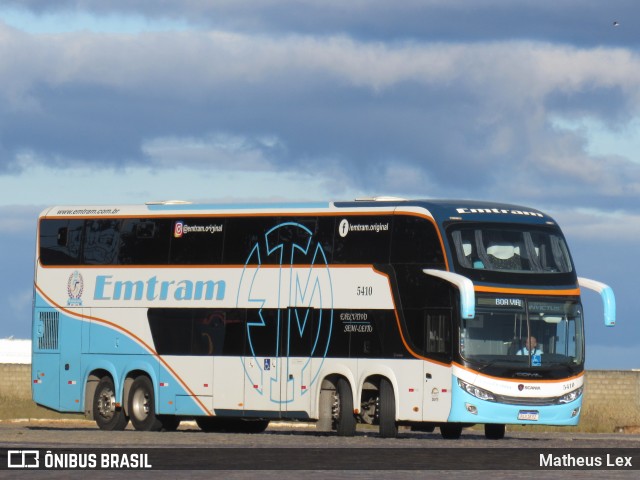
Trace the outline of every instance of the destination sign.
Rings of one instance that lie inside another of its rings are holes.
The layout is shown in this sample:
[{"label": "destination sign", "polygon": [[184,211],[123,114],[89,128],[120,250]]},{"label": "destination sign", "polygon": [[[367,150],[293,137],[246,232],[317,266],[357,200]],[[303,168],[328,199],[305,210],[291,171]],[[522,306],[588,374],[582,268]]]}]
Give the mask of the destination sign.
[{"label": "destination sign", "polygon": [[508,297],[479,297],[477,300],[478,307],[507,308],[512,309],[524,309],[524,301],[522,298]]}]

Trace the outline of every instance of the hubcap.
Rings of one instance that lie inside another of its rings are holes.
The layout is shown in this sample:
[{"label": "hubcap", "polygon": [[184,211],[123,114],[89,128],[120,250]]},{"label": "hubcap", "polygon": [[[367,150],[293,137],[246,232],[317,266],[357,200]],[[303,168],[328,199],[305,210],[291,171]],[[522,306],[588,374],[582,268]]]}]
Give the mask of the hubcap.
[{"label": "hubcap", "polygon": [[141,390],[137,390],[134,394],[133,398],[132,411],[136,418],[143,420],[148,416],[150,407],[150,397],[148,392]]},{"label": "hubcap", "polygon": [[108,419],[112,417],[115,411],[115,394],[112,389],[103,389],[98,398],[97,407],[98,413],[103,417]]},{"label": "hubcap", "polygon": [[341,407],[340,409],[340,400],[339,396],[337,392],[334,392],[333,396],[332,409],[332,419],[334,423],[335,424],[339,419]]}]

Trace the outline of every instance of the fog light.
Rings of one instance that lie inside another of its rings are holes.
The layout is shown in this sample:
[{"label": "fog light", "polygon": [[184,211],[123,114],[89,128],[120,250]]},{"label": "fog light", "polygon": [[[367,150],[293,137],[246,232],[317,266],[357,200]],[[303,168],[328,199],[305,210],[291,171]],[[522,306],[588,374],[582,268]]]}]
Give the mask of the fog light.
[{"label": "fog light", "polygon": [[475,415],[479,414],[478,413],[477,407],[468,403],[465,403],[466,410],[470,413]]},{"label": "fog light", "polygon": [[571,418],[572,416],[572,418],[577,416],[580,412],[580,407],[577,408],[572,411]]}]

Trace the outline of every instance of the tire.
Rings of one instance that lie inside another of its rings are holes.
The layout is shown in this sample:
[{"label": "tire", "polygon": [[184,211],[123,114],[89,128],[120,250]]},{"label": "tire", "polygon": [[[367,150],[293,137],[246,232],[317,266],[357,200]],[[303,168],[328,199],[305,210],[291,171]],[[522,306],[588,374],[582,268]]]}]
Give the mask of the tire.
[{"label": "tire", "polygon": [[113,381],[108,375],[100,379],[95,391],[93,401],[93,417],[97,425],[101,430],[114,431],[120,431],[125,429],[129,421],[124,411],[121,407],[116,407],[115,388]]},{"label": "tire", "polygon": [[382,438],[395,438],[398,434],[398,428],[395,416],[395,397],[392,384],[386,378],[382,378],[380,382],[379,391],[379,433]]},{"label": "tire", "polygon": [[337,381],[332,414],[333,420],[338,436],[344,436],[349,437],[355,435],[356,425],[356,419],[353,413],[353,400],[352,391],[350,385],[345,379],[342,378]]},{"label": "tire", "polygon": [[132,424],[136,430],[143,431],[158,431],[162,430],[163,426],[162,422],[155,412],[155,399],[153,387],[151,380],[146,376],[142,375],[137,377],[132,384],[129,392],[128,401],[128,411]]},{"label": "tire", "polygon": [[441,435],[445,439],[449,439],[454,440],[460,438],[462,430],[462,425],[456,424],[444,424],[440,426]]},{"label": "tire", "polygon": [[499,440],[504,438],[506,428],[504,424],[485,424],[485,437],[488,439]]}]

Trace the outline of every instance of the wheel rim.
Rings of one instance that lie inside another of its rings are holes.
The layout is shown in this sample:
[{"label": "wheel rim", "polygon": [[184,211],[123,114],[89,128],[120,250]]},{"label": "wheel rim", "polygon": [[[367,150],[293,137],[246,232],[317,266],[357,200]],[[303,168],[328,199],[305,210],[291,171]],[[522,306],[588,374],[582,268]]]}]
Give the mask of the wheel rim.
[{"label": "wheel rim", "polygon": [[112,418],[115,412],[115,408],[116,404],[115,399],[115,392],[109,387],[102,389],[98,397],[97,406],[97,410],[100,416],[108,420]]},{"label": "wheel rim", "polygon": [[143,389],[138,389],[133,396],[131,408],[132,414],[136,419],[143,420],[147,418],[149,414],[150,406],[150,393]]},{"label": "wheel rim", "polygon": [[334,429],[338,422],[339,422],[341,410],[340,396],[337,391],[334,391],[333,395],[332,410],[332,420]]}]

